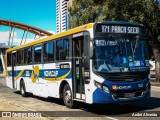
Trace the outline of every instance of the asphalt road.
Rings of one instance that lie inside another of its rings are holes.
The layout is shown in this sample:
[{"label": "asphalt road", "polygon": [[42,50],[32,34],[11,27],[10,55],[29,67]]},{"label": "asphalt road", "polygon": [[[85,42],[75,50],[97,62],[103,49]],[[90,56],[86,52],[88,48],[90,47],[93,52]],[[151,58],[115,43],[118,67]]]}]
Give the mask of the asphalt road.
[{"label": "asphalt road", "polygon": [[[63,104],[63,101],[59,99],[49,98],[43,98],[31,95],[25,98],[21,97],[21,95],[17,92],[5,86],[5,82],[4,78],[0,78],[0,100],[8,103],[9,104],[13,104],[22,108],[27,111],[53,111],[51,112],[44,112],[43,115],[50,119],[68,119],[66,120],[82,119],[101,120],[105,119],[120,120],[148,120],[152,119],[156,120],[160,120],[160,117],[146,117],[146,115],[157,116],[155,115],[160,115],[160,87],[156,87],[152,86],[151,89],[151,97],[147,101],[135,102],[129,104],[113,105],[97,105],[79,104],[79,107],[75,109],[70,109],[66,108]],[[54,116],[52,118],[48,117],[50,116]],[[75,117],[75,116],[79,116],[80,117]]]}]

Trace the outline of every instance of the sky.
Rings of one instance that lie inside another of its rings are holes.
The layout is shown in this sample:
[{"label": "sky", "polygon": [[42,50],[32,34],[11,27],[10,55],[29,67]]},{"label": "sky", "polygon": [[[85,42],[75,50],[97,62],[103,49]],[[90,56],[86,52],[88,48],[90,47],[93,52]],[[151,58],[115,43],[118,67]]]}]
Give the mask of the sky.
[{"label": "sky", "polygon": [[[25,24],[39,28],[50,32],[55,33],[56,29],[56,0],[0,0],[0,19],[9,20]],[[0,26],[0,43],[4,42],[7,43],[9,28],[4,26]],[[14,44],[18,44],[19,39],[21,38],[20,31],[16,30],[14,34]],[[29,39],[31,38],[27,38]],[[28,40],[30,41],[32,40]]]}]

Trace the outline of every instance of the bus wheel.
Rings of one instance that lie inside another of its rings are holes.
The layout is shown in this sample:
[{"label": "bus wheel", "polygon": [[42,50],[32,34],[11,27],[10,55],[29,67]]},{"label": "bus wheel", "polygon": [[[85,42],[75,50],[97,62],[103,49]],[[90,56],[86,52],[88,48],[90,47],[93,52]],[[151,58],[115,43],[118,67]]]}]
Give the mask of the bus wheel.
[{"label": "bus wheel", "polygon": [[26,97],[26,91],[24,81],[21,81],[20,84],[20,92],[22,97]]},{"label": "bus wheel", "polygon": [[73,108],[75,105],[72,99],[72,94],[71,90],[69,86],[69,84],[67,84],[64,86],[63,93],[63,99],[65,106],[69,108]]}]

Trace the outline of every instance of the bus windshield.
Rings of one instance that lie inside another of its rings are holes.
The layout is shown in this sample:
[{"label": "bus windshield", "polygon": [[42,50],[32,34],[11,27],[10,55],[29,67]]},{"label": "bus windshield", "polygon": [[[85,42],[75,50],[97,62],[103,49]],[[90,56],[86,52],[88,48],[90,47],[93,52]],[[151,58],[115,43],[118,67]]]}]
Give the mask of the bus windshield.
[{"label": "bus windshield", "polygon": [[147,42],[145,39],[140,38],[136,37],[138,38],[124,38],[114,39],[110,40],[106,38],[96,38],[94,42],[94,48],[93,67],[94,69],[99,72],[119,72],[138,71],[145,71],[149,69],[149,62]]}]

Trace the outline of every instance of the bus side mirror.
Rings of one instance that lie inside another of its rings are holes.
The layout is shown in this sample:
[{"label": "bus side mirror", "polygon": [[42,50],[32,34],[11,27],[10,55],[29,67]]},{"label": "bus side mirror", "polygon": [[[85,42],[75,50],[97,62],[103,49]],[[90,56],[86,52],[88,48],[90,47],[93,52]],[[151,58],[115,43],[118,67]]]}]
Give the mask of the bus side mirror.
[{"label": "bus side mirror", "polygon": [[89,56],[91,60],[93,57],[93,46],[91,46],[89,50]]}]

